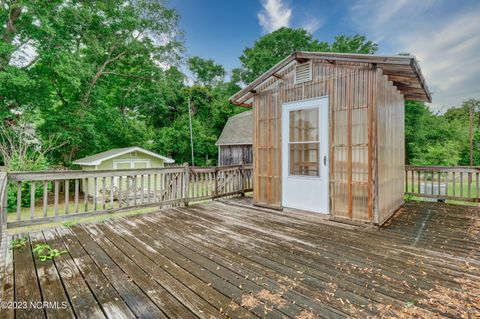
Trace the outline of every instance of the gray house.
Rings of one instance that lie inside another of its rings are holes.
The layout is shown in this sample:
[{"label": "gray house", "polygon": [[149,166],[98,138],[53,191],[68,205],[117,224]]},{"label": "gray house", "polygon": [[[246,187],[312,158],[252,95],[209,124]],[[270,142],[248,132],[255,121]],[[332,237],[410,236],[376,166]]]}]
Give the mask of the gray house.
[{"label": "gray house", "polygon": [[251,164],[253,161],[252,145],[253,139],[253,111],[246,111],[229,118],[220,136],[215,145],[218,145],[218,165],[234,165],[243,163],[246,164]]}]

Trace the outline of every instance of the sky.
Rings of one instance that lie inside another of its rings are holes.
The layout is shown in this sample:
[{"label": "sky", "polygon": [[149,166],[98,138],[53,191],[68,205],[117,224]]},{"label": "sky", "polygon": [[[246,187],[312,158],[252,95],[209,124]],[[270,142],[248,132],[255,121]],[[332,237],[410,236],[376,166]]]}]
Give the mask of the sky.
[{"label": "sky", "polygon": [[244,0],[240,1],[228,0],[170,0],[169,5],[176,8],[181,17],[180,24],[185,33],[187,56],[199,56],[212,59],[225,67],[227,71],[240,65],[239,58],[245,48],[252,46],[256,39],[283,26],[307,29],[316,39],[331,42],[337,34],[355,35],[362,34],[379,44],[378,54],[391,55],[401,53],[410,53],[418,59],[433,97],[432,109],[441,112],[453,106],[459,106],[465,100],[471,98],[480,98],[480,0],[357,0]]}]

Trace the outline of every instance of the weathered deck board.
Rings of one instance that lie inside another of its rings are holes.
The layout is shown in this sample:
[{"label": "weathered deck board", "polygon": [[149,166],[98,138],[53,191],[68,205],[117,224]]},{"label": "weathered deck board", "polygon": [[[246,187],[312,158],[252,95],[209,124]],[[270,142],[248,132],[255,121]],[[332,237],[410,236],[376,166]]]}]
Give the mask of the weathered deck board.
[{"label": "weathered deck board", "polygon": [[[14,250],[14,257],[15,291],[15,300],[19,302],[19,306],[15,310],[15,318],[45,318],[45,309],[32,307],[28,303],[32,301],[36,302],[41,300],[41,295],[37,279],[35,267],[30,245],[28,241],[25,246]],[[24,235],[18,235],[14,238],[17,239],[24,237]]]},{"label": "weathered deck board", "polygon": [[[7,251],[5,271],[2,275],[2,301],[32,301],[67,302],[67,309],[1,309],[0,318],[70,317],[85,318],[290,318],[397,317],[401,316],[427,318],[436,316],[451,318],[480,316],[480,214],[478,208],[431,203],[409,203],[390,222],[387,228],[379,230],[338,224],[315,214],[288,211],[280,212],[255,208],[230,199],[230,204],[215,202],[181,208],[170,208],[156,213],[119,218],[96,224],[83,224],[68,228],[57,228],[29,234],[26,247]],[[36,244],[46,242],[53,248],[69,251],[51,261],[41,262],[32,251]]]},{"label": "weathered deck board", "polygon": [[[307,281],[316,288],[323,290],[328,289],[328,285],[336,284],[336,297],[344,300],[348,300],[360,306],[369,302],[347,290],[353,286],[357,295],[360,291],[364,295],[368,295],[370,291],[363,289],[362,285],[354,285],[350,282],[346,282],[340,278],[336,278],[334,273],[328,267],[332,268],[332,259],[328,265],[323,268],[319,263],[315,263],[315,268],[321,268],[323,271],[311,270],[316,273],[317,277],[311,276],[305,270],[305,265],[302,269],[302,264],[298,262],[299,256],[297,255],[294,260],[289,262],[284,252],[289,250],[290,248],[281,249],[278,254],[272,258],[272,254],[275,254],[275,248],[269,246],[267,250],[263,250],[255,244],[256,240],[254,236],[245,240],[240,240],[240,242],[248,242],[248,245],[255,245],[255,250],[256,254],[251,254],[247,257],[260,264],[265,265],[267,269],[272,269],[279,273],[293,277],[301,277],[301,279]],[[249,252],[237,246],[234,251],[249,254]],[[206,233],[207,230],[201,231],[196,230],[191,233]],[[397,294],[396,298],[405,298],[404,294]],[[265,236],[262,236],[262,246],[265,246]],[[345,282],[344,285],[347,291],[343,290],[341,286],[342,282]],[[380,290],[384,284],[379,284],[376,290]],[[346,309],[339,301],[338,307]],[[282,260],[282,263],[275,262],[275,257],[278,260]],[[370,278],[365,278],[363,283],[368,282]],[[235,230],[236,237],[241,231]],[[315,291],[309,291],[307,295],[311,295]],[[199,213],[197,210],[194,214],[198,217]],[[200,240],[205,242],[205,237]],[[290,267],[284,267],[286,263]],[[396,292],[392,288],[391,293]],[[356,274],[357,277],[363,274]],[[187,223],[183,219],[182,223]],[[344,273],[342,277],[347,277]],[[331,276],[327,276],[330,272]],[[216,240],[217,244],[220,241]],[[340,258],[337,255],[337,260]],[[300,276],[297,272],[301,273]]]},{"label": "weathered deck board", "polygon": [[124,300],[137,317],[148,318],[154,318],[163,316],[162,312],[152,301],[124,271],[110,258],[106,252],[101,249],[83,228],[79,227],[73,233],[82,244],[82,245],[98,266],[99,266],[113,286],[122,296]]},{"label": "weathered deck board", "polygon": [[[71,302],[71,305],[76,316],[82,318],[105,318],[101,309],[82,275],[78,269],[73,259],[69,253],[67,253],[55,258],[54,262],[59,274],[62,279],[63,284]],[[43,232],[47,243],[53,248],[63,252],[66,248],[60,237],[59,238],[53,230],[47,230]],[[52,301],[50,300],[44,299],[47,301]]]},{"label": "weathered deck board", "polygon": [[[228,307],[232,308],[227,299],[227,304],[222,306],[227,310],[229,315],[239,318],[241,314],[235,313],[242,300],[244,286],[249,286],[247,281],[243,279],[230,272],[228,280],[221,275],[225,270],[220,268],[218,265],[214,265],[209,260],[198,254],[191,254],[188,248],[175,251],[172,249],[179,244],[171,242],[166,242],[164,238],[158,238],[143,236],[143,234],[135,232],[135,238],[150,242],[154,242],[154,249],[190,273],[208,282],[214,288],[225,295],[231,297],[234,303],[238,303],[233,307],[234,309],[228,310]],[[259,302],[259,305],[250,309],[255,314],[262,318],[264,314],[264,304]],[[152,234],[152,227],[144,223],[137,224],[145,234]],[[274,311],[269,315],[273,318],[281,318],[286,315],[278,311]]]},{"label": "weathered deck board", "polygon": [[[103,225],[99,225],[94,229],[92,229],[93,226],[88,226],[93,233],[96,241],[103,241],[100,245],[107,251],[114,260],[118,260],[117,263],[133,280],[139,283],[142,288],[148,291],[150,298],[162,309],[166,312],[169,317],[196,318],[184,305],[180,303],[163,287],[159,284],[164,284],[165,273],[157,273],[149,271],[151,267],[156,267],[155,263],[147,261],[138,251],[135,247],[129,247],[125,245],[121,237],[107,237],[114,242],[108,242],[103,230],[99,227]],[[161,278],[164,280],[151,281],[151,278]]]},{"label": "weathered deck board", "polygon": [[76,239],[69,229],[63,228],[56,229],[57,230],[63,241],[66,248],[69,252],[90,288],[97,301],[101,307],[107,318],[116,318],[123,319],[136,318],[130,309],[125,303],[122,298],[102,272],[97,266],[92,259]]},{"label": "weathered deck board", "polygon": [[[44,262],[40,261],[38,258],[34,258],[37,275],[39,281],[43,300],[53,300],[58,303],[58,307],[45,308],[47,317],[64,318],[74,318],[74,314],[70,303],[66,294],[61,280],[54,263],[51,259]],[[33,247],[46,243],[43,233],[40,232],[30,233],[30,240]]]},{"label": "weathered deck board", "polygon": [[[155,244],[146,245],[141,233],[137,233],[131,234],[124,230],[120,230],[120,234],[122,234],[125,240],[138,249],[146,258],[142,259],[147,265],[153,263],[150,267],[151,274],[155,278],[160,278],[169,287],[171,292],[173,293],[192,310],[200,314],[205,313],[200,317],[210,318],[211,316],[218,317],[223,317],[222,312],[227,311],[230,304],[230,300],[209,286],[209,283],[200,280],[180,267],[170,260],[164,254],[158,253]],[[248,317],[248,313],[240,309],[236,313],[237,317]],[[116,241],[119,245],[123,242],[120,237],[115,237],[111,231],[110,234]],[[194,293],[188,290],[189,287]],[[156,239],[150,239],[152,242]],[[235,306],[235,310],[239,307]],[[103,229],[107,232],[109,230]],[[149,263],[147,258],[150,259]],[[143,258],[141,256],[136,257]]]},{"label": "weathered deck board", "polygon": [[[14,281],[15,283],[14,274],[13,251],[9,249],[10,245],[10,238],[7,238],[6,242],[5,253],[5,267],[3,277],[1,301],[5,303],[11,303],[15,300],[14,295]],[[5,307],[0,310],[3,318],[7,319],[14,318],[15,315],[13,307]]]},{"label": "weathered deck board", "polygon": [[[132,279],[153,302],[160,309],[174,310],[168,314],[172,316],[191,318],[191,313],[186,309],[180,308],[175,302],[176,300],[170,296],[163,287],[154,281],[143,271],[141,267],[137,266],[132,260],[136,258],[135,254],[131,255],[131,260],[121,251],[94,225],[86,225],[85,230],[89,232],[92,237],[97,243],[124,272]],[[163,313],[157,313],[157,318],[167,318],[167,316]]]}]

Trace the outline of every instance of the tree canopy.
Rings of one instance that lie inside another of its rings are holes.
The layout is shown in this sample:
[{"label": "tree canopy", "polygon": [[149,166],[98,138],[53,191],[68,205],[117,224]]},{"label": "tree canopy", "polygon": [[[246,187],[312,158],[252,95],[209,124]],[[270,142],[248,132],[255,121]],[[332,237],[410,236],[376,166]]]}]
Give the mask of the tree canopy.
[{"label": "tree canopy", "polygon": [[196,83],[207,86],[211,86],[219,83],[223,81],[226,73],[224,67],[215,63],[212,59],[205,59],[195,56],[188,59],[188,67],[194,76]]},{"label": "tree canopy", "polygon": [[[229,116],[245,110],[229,103],[228,98],[239,90],[242,84],[248,83],[296,50],[362,53],[376,53],[378,45],[361,35],[338,35],[331,43],[317,39],[303,29],[282,28],[261,37],[240,55],[241,66],[231,71],[228,77],[225,68],[211,59],[197,56],[185,57],[183,33],[178,26],[179,18],[177,12],[162,1],[141,0],[73,1],[58,0],[44,1],[6,0],[0,8],[0,112],[3,136],[14,139],[19,129],[28,128],[28,133],[37,142],[27,147],[26,163],[22,163],[9,153],[0,160],[13,162],[11,168],[32,169],[46,168],[50,163],[70,166],[75,159],[113,148],[137,145],[173,158],[179,163],[190,161],[188,100],[191,102],[194,148],[197,165],[216,165],[217,149],[214,144]],[[441,114],[432,113],[423,103],[406,102],[406,134],[407,162],[418,164],[468,164],[468,111],[473,102]],[[475,125],[475,163],[479,165],[480,157],[478,147],[480,140],[479,128]],[[476,118],[480,116],[478,104],[475,105]],[[43,149],[40,157],[34,155]]]},{"label": "tree canopy", "polygon": [[351,53],[359,53],[372,54],[376,52],[378,48],[377,44],[371,41],[367,40],[365,36],[361,35],[348,36],[344,35],[338,35],[331,44],[325,41],[320,41],[316,39],[304,29],[295,29],[283,27],[258,39],[251,48],[246,48],[240,58],[242,64],[239,70],[241,80],[245,83],[249,83],[286,57],[296,51],[338,52]]},{"label": "tree canopy", "polygon": [[450,108],[443,114],[432,112],[423,102],[406,101],[405,106],[405,130],[406,164],[423,165],[469,165],[470,150],[469,135],[469,113],[471,108],[473,115],[473,165],[477,166],[480,165],[480,100],[467,100],[462,106]]}]

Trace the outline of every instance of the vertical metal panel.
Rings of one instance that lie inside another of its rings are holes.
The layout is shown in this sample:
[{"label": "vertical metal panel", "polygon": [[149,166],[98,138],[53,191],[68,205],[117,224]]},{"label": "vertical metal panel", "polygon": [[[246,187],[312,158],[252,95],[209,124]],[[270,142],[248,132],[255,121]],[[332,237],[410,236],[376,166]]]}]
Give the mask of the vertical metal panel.
[{"label": "vertical metal panel", "polygon": [[379,70],[377,71],[376,94],[377,141],[378,149],[377,158],[378,180],[376,184],[378,196],[377,202],[378,208],[378,218],[377,223],[382,224],[404,201],[404,185],[405,179],[404,160],[405,156],[404,133],[404,101],[403,96],[388,78]]}]

